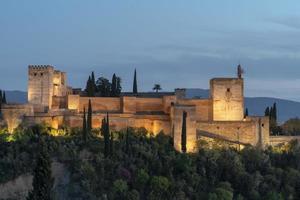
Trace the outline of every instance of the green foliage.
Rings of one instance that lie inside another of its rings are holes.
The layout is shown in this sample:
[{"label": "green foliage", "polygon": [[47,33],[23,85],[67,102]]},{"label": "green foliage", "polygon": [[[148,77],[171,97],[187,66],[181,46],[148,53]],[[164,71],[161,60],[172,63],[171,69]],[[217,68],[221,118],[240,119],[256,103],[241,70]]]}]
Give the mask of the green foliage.
[{"label": "green foliage", "polygon": [[283,131],[284,135],[300,135],[300,119],[298,118],[293,118],[288,120],[281,126]]},{"label": "green foliage", "polygon": [[42,139],[39,145],[39,154],[37,158],[37,162],[34,171],[33,184],[32,182],[33,189],[29,193],[27,197],[28,200],[48,200],[52,199],[51,196],[51,191],[53,183],[53,180],[51,176],[51,161],[49,156],[48,153],[47,147],[43,140]]},{"label": "green foliage", "polygon": [[121,83],[121,78],[117,76],[115,75],[117,74],[113,74],[112,81],[110,82],[107,78],[103,77],[98,78],[97,83],[96,81],[96,86],[97,96],[108,97],[117,97],[121,95],[122,88]]},{"label": "green foliage", "polygon": [[[240,151],[230,148],[218,149],[202,147],[196,154],[180,153],[174,150],[171,138],[162,133],[154,137],[144,129],[129,128],[121,131],[110,131],[113,135],[114,155],[110,157],[110,153],[105,156],[105,138],[92,135],[85,145],[82,140],[81,130],[70,130],[68,135],[55,137],[50,135],[48,127],[44,125],[35,127],[31,130],[23,129],[18,130],[16,139],[10,142],[0,139],[0,183],[4,183],[26,173],[32,173],[39,162],[39,138],[44,141],[47,152],[51,159],[64,164],[69,175],[68,182],[62,184],[60,190],[56,187],[52,188],[53,195],[57,196],[64,194],[60,199],[167,199],[255,199],[300,199],[300,146],[298,142],[294,141],[279,148],[270,148],[266,150],[257,149],[253,147],[247,147]],[[107,145],[110,149],[111,134],[107,134]],[[104,119],[106,125],[107,118]]]},{"label": "green foliage", "polygon": [[157,94],[159,90],[162,90],[161,86],[159,85],[161,84],[155,84],[153,88],[154,92],[155,90]]},{"label": "green foliage", "polygon": [[83,122],[82,131],[83,141],[86,142],[87,142],[88,133],[87,132],[87,125],[86,114],[85,109],[84,107],[83,116]]},{"label": "green foliage", "polygon": [[86,125],[87,129],[87,133],[88,135],[87,134],[88,138],[91,134],[92,130],[92,108],[91,101],[89,98],[88,106],[87,121],[87,127]]},{"label": "green foliage", "polygon": [[128,188],[127,182],[126,182],[123,180],[119,179],[113,182],[113,190],[115,198],[116,199],[124,199],[127,194]]}]

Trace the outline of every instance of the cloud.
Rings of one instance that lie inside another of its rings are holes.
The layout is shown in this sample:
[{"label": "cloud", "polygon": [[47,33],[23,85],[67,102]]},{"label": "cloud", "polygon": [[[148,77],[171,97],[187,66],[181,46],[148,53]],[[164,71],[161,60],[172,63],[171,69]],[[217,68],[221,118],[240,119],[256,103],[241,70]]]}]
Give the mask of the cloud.
[{"label": "cloud", "polygon": [[272,23],[284,26],[290,28],[296,29],[300,29],[300,16],[286,16],[284,17],[275,17],[267,19],[267,21],[271,22]]}]

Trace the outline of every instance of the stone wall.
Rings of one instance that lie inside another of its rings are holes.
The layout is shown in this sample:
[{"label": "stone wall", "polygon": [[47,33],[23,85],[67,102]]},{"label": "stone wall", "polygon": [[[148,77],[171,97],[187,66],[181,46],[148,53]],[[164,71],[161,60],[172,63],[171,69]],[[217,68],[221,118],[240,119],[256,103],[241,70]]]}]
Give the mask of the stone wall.
[{"label": "stone wall", "polygon": [[212,119],[212,101],[209,99],[181,99],[177,100],[177,102],[182,105],[188,105],[195,106],[196,108],[196,121],[211,121]]},{"label": "stone wall", "polygon": [[45,65],[30,65],[28,68],[28,101],[30,104],[37,105],[41,105],[45,107],[51,108],[52,103],[53,89],[53,78],[54,70],[53,66]]},{"label": "stone wall", "polygon": [[298,140],[300,143],[300,136],[270,136],[270,145],[272,146],[276,146],[278,145],[287,143],[293,140]]},{"label": "stone wall", "polygon": [[136,112],[163,112],[164,108],[163,107],[163,99],[161,98],[136,98]]},{"label": "stone wall", "polygon": [[92,104],[93,112],[104,112],[109,111],[107,112],[130,113],[155,113],[159,112],[164,113],[170,113],[170,109],[172,102],[175,102],[176,100],[175,96],[166,96],[162,98],[149,98],[131,97],[127,96],[121,97],[81,97],[78,95],[68,95],[68,109],[75,110],[82,113],[84,106],[87,110],[89,98]]},{"label": "stone wall", "polygon": [[55,69],[53,76],[53,96],[63,97],[67,95],[66,77],[66,74],[67,73],[56,70]]},{"label": "stone wall", "polygon": [[243,83],[243,79],[231,78],[215,78],[210,81],[210,88],[212,103],[212,107],[213,121],[239,121],[243,120],[244,116],[244,97],[243,92],[244,88]]},{"label": "stone wall", "polygon": [[90,99],[91,101],[93,112],[121,112],[121,102],[120,98],[116,97],[80,97],[79,100],[79,112],[83,112],[84,106],[87,111],[88,107],[88,103]]},{"label": "stone wall", "polygon": [[22,122],[24,118],[25,115],[33,115],[33,113],[34,111],[32,106],[31,105],[23,104],[25,105],[9,104],[4,104],[6,105],[2,105],[2,114],[3,118],[7,125],[8,129],[9,132],[12,133],[14,129],[18,127]]},{"label": "stone wall", "polygon": [[257,145],[263,147],[269,144],[269,128],[268,120],[264,117],[260,118],[253,118],[248,120],[242,121],[219,121],[201,122],[197,122],[197,137],[201,137],[201,135],[214,137],[224,139],[229,141],[238,142],[245,144]]},{"label": "stone wall", "polygon": [[[148,131],[157,134],[162,130],[165,134],[169,135],[171,131],[170,128],[170,121],[169,116],[163,115],[138,115],[126,114],[114,113],[110,113],[109,116],[111,130],[120,130],[129,127],[134,127],[138,128],[143,127]],[[68,126],[73,127],[82,127],[83,122],[82,119],[82,114],[75,114],[77,115],[73,115],[67,116],[65,118],[65,122]],[[92,127],[95,128],[100,128],[102,120],[107,115],[104,113],[96,113],[98,114],[93,114],[92,119]]]},{"label": "stone wall", "polygon": [[171,116],[172,120],[171,127],[175,149],[179,151],[181,151],[181,143],[182,127],[183,111],[187,112],[186,126],[187,128],[186,132],[187,140],[186,146],[187,148],[187,152],[195,152],[196,150],[196,117],[197,119],[196,112],[196,108],[195,106],[183,105],[174,105],[171,110],[172,110],[172,114]]},{"label": "stone wall", "polygon": [[67,97],[63,96],[53,96],[52,101],[52,109],[63,109],[67,107]]}]

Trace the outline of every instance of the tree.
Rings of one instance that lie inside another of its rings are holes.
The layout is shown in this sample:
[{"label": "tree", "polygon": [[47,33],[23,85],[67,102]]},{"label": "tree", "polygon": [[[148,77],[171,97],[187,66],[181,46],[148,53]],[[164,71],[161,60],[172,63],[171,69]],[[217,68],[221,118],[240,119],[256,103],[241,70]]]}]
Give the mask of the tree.
[{"label": "tree", "polygon": [[245,112],[245,116],[246,118],[249,114],[248,112],[248,108],[246,108]]},{"label": "tree", "polygon": [[121,82],[121,78],[117,76],[116,79],[116,92],[117,96],[120,96],[121,94],[122,89]]},{"label": "tree", "polygon": [[94,71],[92,71],[91,76],[91,82],[94,93],[96,93],[97,88],[96,87],[96,83],[95,78]]},{"label": "tree", "polygon": [[91,135],[92,127],[92,109],[91,100],[89,99],[88,107],[87,120],[87,133],[89,137]]},{"label": "tree", "polygon": [[128,189],[128,187],[127,182],[121,179],[119,179],[113,182],[114,199],[125,199]]},{"label": "tree", "polygon": [[181,141],[181,149],[183,153],[186,153],[187,148],[186,145],[187,136],[186,133],[186,121],[187,113],[185,110],[183,113],[182,126]]},{"label": "tree", "polygon": [[50,200],[51,198],[51,191],[53,183],[53,179],[51,177],[51,161],[47,151],[45,142],[41,141],[40,140],[39,148],[39,152],[37,160],[36,166],[33,173],[34,173],[33,181],[32,185],[33,187],[32,191],[30,191],[27,197],[27,200]]},{"label": "tree", "polygon": [[153,88],[154,91],[155,89],[156,93],[160,90],[162,90],[161,86],[159,85],[161,84],[155,84]]},{"label": "tree", "polygon": [[105,157],[108,157],[110,153],[111,143],[110,138],[109,121],[109,117],[108,112],[106,118],[104,117],[102,121],[102,125],[101,129],[104,137],[104,153]]},{"label": "tree", "polygon": [[5,91],[3,91],[2,102],[4,104],[8,103],[7,102],[6,99],[6,95]]},{"label": "tree", "polygon": [[270,116],[270,108],[268,106],[265,110],[265,116]]},{"label": "tree", "polygon": [[273,105],[273,117],[275,120],[277,125],[277,108],[276,101]]},{"label": "tree", "polygon": [[168,191],[170,186],[170,182],[169,181],[166,177],[162,176],[153,176],[150,182],[150,187],[152,191],[153,192],[151,192],[155,200],[156,199],[165,199],[164,196]]},{"label": "tree", "polygon": [[128,153],[129,153],[130,143],[129,135],[129,131],[128,126],[126,130],[125,143],[125,152]]},{"label": "tree", "polygon": [[113,156],[114,154],[114,136],[112,131],[110,134],[110,155]]},{"label": "tree", "polygon": [[85,92],[86,91],[88,97],[94,97],[95,95],[95,91],[92,81],[91,77],[90,75],[87,81],[86,86]]},{"label": "tree", "polygon": [[133,94],[137,95],[138,94],[137,81],[136,69],[135,68],[134,75],[133,88]]},{"label": "tree", "polygon": [[104,78],[105,77],[101,77],[97,80],[96,85],[97,83],[97,89],[100,93],[100,96],[106,97],[110,96],[111,90],[111,84],[108,79]]},{"label": "tree", "polygon": [[115,97],[117,96],[117,81],[115,73],[114,73],[112,78],[111,89],[110,96]]},{"label": "tree", "polygon": [[84,106],[83,119],[83,123],[82,132],[83,140],[86,144],[87,140],[87,124],[86,115],[85,108]]}]

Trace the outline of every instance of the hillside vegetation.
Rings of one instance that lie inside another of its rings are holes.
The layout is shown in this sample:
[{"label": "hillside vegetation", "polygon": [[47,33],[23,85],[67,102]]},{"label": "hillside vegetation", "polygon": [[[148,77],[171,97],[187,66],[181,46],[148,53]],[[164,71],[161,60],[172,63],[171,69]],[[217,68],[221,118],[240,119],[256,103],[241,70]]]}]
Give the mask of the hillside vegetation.
[{"label": "hillside vegetation", "polygon": [[143,129],[130,129],[118,132],[113,132],[115,141],[111,144],[109,157],[104,155],[104,141],[100,130],[94,130],[85,143],[82,138],[81,129],[64,129],[57,132],[42,125],[37,133],[29,129],[18,129],[14,135],[0,134],[0,186],[25,174],[33,174],[37,159],[39,141],[43,141],[52,162],[58,163],[66,168],[64,172],[58,176],[66,176],[59,183],[56,176],[52,189],[52,199],[59,199],[128,199],[132,200],[139,199],[151,199],[155,200],[164,199],[203,199],[216,200],[222,199],[226,200],[259,199],[273,200],[282,199],[300,199],[300,145],[296,142],[276,148],[270,148],[263,151],[253,147],[247,147],[240,151],[226,147],[220,148],[218,144],[214,149],[208,149],[203,141],[199,152],[194,154],[182,154],[174,150],[171,138],[161,133],[154,137]]}]

